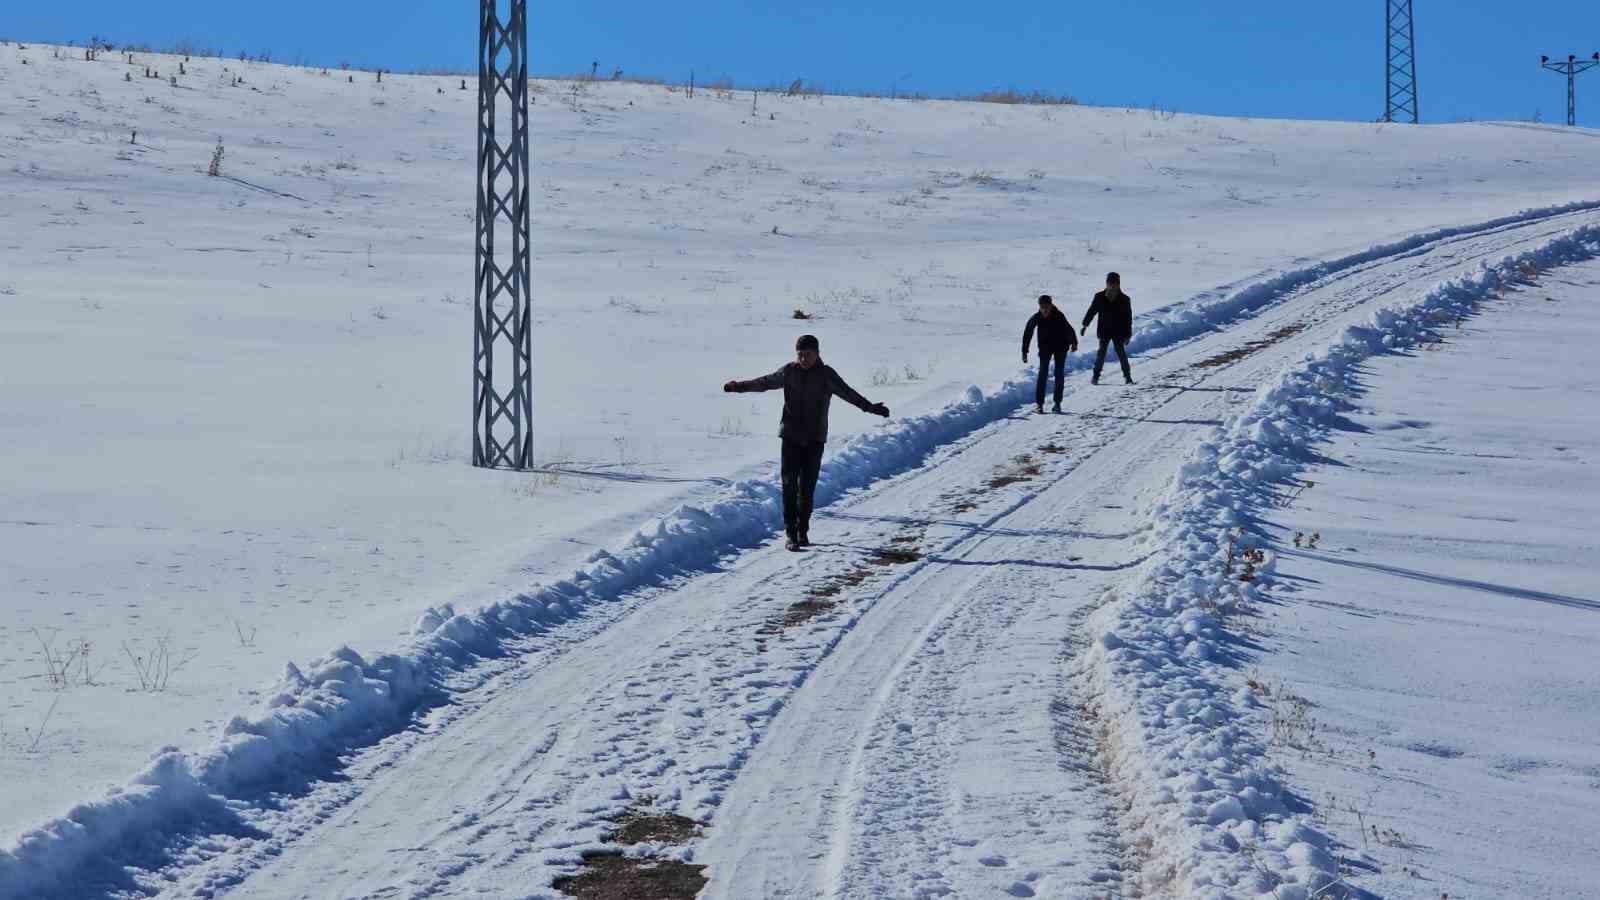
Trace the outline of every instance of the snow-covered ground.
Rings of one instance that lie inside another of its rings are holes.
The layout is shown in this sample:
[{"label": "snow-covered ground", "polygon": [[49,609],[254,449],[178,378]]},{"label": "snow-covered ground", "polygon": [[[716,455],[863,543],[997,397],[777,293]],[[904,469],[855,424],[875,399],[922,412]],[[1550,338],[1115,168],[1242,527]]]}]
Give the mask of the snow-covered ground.
[{"label": "snow-covered ground", "polygon": [[[1600,263],[1555,270],[1503,293],[1478,315],[1406,357],[1376,360],[1360,374],[1364,393],[1333,440],[1318,449],[1326,460],[1300,473],[1311,485],[1266,519],[1280,554],[1281,603],[1265,606],[1257,680],[1280,693],[1290,718],[1281,755],[1299,792],[1316,807],[1329,832],[1377,863],[1361,880],[1383,896],[1569,898],[1600,894],[1600,664],[1600,551],[1591,525],[1600,506],[1600,433],[1593,411],[1600,386],[1592,355],[1600,337]],[[1294,533],[1319,536],[1311,549],[1295,549]]]},{"label": "snow-covered ground", "polygon": [[[535,108],[538,441],[548,470],[533,476],[467,468],[473,95],[449,78],[355,76],[231,61],[191,60],[176,87],[141,75],[173,58],[86,62],[33,45],[0,48],[0,407],[0,591],[0,826],[15,832],[126,781],[158,747],[174,746],[123,792],[29,832],[0,859],[0,882],[50,895],[155,891],[292,895],[540,891],[603,840],[604,818],[644,795],[709,824],[704,841],[676,853],[711,863],[711,895],[894,896],[941,892],[1065,896],[1248,876],[1283,891],[1333,872],[1330,826],[1261,791],[1286,787],[1251,744],[1161,773],[1149,768],[1170,724],[1247,729],[1260,707],[1230,701],[1200,648],[1194,697],[1150,719],[1125,669],[1141,637],[1113,624],[1168,574],[1174,470],[1283,369],[1372,315],[1503,257],[1548,247],[1600,215],[1561,204],[1600,198],[1588,132],[1481,124],[1424,128],[1203,118],[1147,111],[849,99],[696,94],[638,85],[542,83]],[[823,488],[831,537],[804,562],[754,546],[774,528],[772,398],[725,398],[715,386],[776,367],[802,328],[821,335],[826,358],[897,417],[883,426],[841,408]],[[1137,390],[1072,391],[1069,419],[1018,419],[1017,334],[1037,292],[1054,292],[1073,316],[1108,268],[1121,269],[1139,315]],[[833,577],[840,604],[795,630],[770,632],[771,617]],[[138,690],[139,672],[163,641],[184,664],[164,690]],[[57,653],[80,652],[62,690],[49,683],[40,637]],[[1187,615],[1184,646],[1222,640]],[[203,174],[220,137],[224,178]],[[860,558],[893,543],[916,558]]]}]

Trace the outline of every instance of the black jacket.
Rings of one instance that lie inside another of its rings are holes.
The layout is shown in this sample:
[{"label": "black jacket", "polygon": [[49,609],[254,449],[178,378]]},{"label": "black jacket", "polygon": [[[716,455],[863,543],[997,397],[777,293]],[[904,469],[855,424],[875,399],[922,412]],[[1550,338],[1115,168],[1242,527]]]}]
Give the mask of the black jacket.
[{"label": "black jacket", "polygon": [[854,390],[829,366],[819,360],[810,370],[804,369],[796,362],[790,362],[771,374],[753,380],[733,382],[736,392],[759,392],[782,388],[784,392],[784,405],[780,422],[779,437],[786,441],[808,444],[820,444],[826,441],[828,429],[828,414],[831,398],[836,395],[866,412],[873,412],[871,403]]},{"label": "black jacket", "polygon": [[1077,335],[1064,313],[1057,309],[1048,318],[1036,312],[1027,322],[1023,337],[1022,350],[1024,357],[1028,354],[1031,340],[1036,329],[1038,330],[1038,344],[1041,357],[1059,351],[1077,349]]},{"label": "black jacket", "polygon": [[1102,340],[1117,339],[1125,341],[1131,338],[1132,330],[1131,298],[1125,293],[1120,293],[1116,300],[1109,300],[1103,290],[1096,293],[1083,321],[1082,330],[1087,332],[1090,322],[1098,315],[1097,337]]}]

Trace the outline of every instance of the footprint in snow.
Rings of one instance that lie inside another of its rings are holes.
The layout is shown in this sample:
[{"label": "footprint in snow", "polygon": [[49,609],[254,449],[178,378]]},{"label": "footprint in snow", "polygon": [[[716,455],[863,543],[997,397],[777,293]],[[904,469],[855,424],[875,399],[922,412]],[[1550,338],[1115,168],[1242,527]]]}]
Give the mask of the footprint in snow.
[{"label": "footprint in snow", "polygon": [[1005,857],[998,855],[990,855],[981,858],[977,861],[986,866],[993,867],[1003,867],[1008,865],[1008,861]]}]

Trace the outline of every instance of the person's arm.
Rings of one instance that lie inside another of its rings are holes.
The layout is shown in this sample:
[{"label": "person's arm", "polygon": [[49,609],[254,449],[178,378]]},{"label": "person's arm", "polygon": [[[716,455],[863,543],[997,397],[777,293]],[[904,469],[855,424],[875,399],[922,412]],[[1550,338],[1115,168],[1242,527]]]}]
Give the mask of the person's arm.
[{"label": "person's arm", "polygon": [[1025,364],[1028,358],[1031,341],[1035,330],[1039,323],[1039,317],[1037,313],[1028,318],[1025,328],[1022,343],[1022,359]]},{"label": "person's arm", "polygon": [[770,374],[746,381],[733,380],[727,381],[723,387],[725,392],[760,392],[778,389],[784,386],[786,366]]},{"label": "person's arm", "polygon": [[1075,332],[1069,321],[1065,323],[1068,330],[1068,350],[1074,352],[1078,350],[1078,337],[1077,332]]},{"label": "person's arm", "polygon": [[852,388],[830,367],[828,371],[830,388],[834,395],[838,396],[865,412],[886,417],[890,414],[888,408],[882,403],[873,403],[867,400]]},{"label": "person's arm", "polygon": [[1099,295],[1095,296],[1083,320],[1082,329],[1086,334],[1091,322],[1100,311],[1100,302]]}]

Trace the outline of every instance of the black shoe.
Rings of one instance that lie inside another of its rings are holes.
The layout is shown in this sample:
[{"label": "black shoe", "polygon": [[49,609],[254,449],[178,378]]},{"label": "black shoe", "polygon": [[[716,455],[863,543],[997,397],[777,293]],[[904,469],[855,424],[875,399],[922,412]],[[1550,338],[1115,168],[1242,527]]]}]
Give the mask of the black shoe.
[{"label": "black shoe", "polygon": [[1097,385],[1100,377],[1099,373],[1094,373],[1091,378],[1091,384]]},{"label": "black shoe", "polygon": [[1053,408],[1053,412],[1057,414],[1061,414],[1062,410],[1060,403],[1056,403]]},{"label": "black shoe", "polygon": [[1125,383],[1130,385],[1135,383],[1131,376],[1125,376]]},{"label": "black shoe", "polygon": [[793,552],[799,552],[802,548],[802,546],[796,538],[790,537],[786,543],[786,550]]},{"label": "black shoe", "polygon": [[797,543],[802,547],[807,547],[811,546],[807,531],[799,531]]},{"label": "black shoe", "polygon": [[1036,403],[1036,413],[1041,414],[1044,412],[1043,404],[1043,402]]}]

